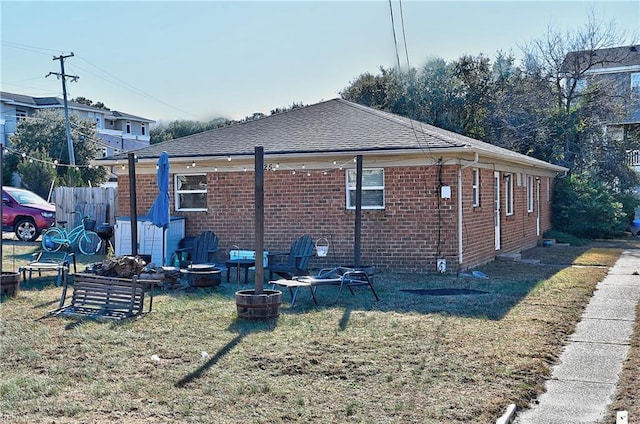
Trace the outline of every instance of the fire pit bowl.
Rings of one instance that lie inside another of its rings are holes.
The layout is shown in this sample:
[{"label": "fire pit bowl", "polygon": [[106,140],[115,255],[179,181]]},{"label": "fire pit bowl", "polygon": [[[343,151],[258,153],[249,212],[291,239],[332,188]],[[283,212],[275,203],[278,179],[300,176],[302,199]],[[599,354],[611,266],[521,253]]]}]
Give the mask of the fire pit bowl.
[{"label": "fire pit bowl", "polygon": [[187,267],[180,270],[181,274],[186,280],[189,286],[194,287],[213,287],[218,286],[221,282],[221,269],[214,266],[215,265],[201,264],[192,264]]}]

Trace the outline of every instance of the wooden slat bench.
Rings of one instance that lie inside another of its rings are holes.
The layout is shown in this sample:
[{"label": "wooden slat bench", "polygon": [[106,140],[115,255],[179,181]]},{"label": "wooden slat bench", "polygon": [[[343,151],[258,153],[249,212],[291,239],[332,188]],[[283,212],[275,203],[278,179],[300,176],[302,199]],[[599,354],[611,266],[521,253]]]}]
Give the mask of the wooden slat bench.
[{"label": "wooden slat bench", "polygon": [[65,305],[67,294],[67,284],[64,285],[58,309],[51,312],[56,315],[79,316],[79,317],[121,319],[143,314],[145,295],[145,289],[150,289],[150,296],[148,312],[152,310],[154,280],[141,280],[134,275],[131,279],[101,276],[85,273],[73,274],[73,292],[70,304]]}]

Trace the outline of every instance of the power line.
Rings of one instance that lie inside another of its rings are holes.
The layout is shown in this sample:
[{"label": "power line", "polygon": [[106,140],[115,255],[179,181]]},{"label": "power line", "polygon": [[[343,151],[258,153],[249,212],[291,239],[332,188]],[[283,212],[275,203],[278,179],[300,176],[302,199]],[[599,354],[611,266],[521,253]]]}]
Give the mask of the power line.
[{"label": "power line", "polygon": [[60,50],[49,49],[32,46],[22,44],[4,40],[0,42],[4,46],[27,51],[38,54],[49,56],[53,53],[58,53]]},{"label": "power line", "polygon": [[191,113],[176,107],[175,106],[160,99],[141,90],[137,87],[128,83],[107,71],[90,62],[82,56],[76,56],[81,60],[92,66],[113,80],[107,79],[88,70],[75,65],[74,66],[110,83],[120,86],[134,92],[136,94],[149,100],[162,104],[182,113],[189,115],[194,115]]},{"label": "power line", "polygon": [[398,72],[400,72],[400,61],[399,57],[397,41],[395,27],[394,17],[393,13],[392,0],[389,0],[390,17],[391,17],[392,30],[397,62],[398,68]]}]

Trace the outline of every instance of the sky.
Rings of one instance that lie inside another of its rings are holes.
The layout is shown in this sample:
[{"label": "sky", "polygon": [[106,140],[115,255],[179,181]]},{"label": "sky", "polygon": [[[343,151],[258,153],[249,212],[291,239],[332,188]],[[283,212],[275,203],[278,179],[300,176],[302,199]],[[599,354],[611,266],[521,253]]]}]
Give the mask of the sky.
[{"label": "sky", "polygon": [[535,40],[543,39],[549,28],[572,32],[585,27],[591,14],[604,24],[613,23],[618,31],[627,35],[627,42],[637,41],[640,24],[640,1],[427,1],[374,0],[342,1],[121,1],[0,1],[1,32],[0,55],[0,90],[37,97],[62,96],[62,82],[48,72],[60,72],[60,62],[53,56],[75,54],[64,61],[65,73],[80,78],[67,84],[69,98],[82,97],[102,102],[111,109],[166,123],[175,120],[208,120],[219,117],[238,119],[297,103],[310,104],[339,97],[339,93],[363,73],[377,74],[380,67],[395,68],[399,56],[401,67],[419,67],[429,59],[438,58],[453,61],[464,55],[484,55],[493,59],[499,51],[519,56],[521,47]]}]

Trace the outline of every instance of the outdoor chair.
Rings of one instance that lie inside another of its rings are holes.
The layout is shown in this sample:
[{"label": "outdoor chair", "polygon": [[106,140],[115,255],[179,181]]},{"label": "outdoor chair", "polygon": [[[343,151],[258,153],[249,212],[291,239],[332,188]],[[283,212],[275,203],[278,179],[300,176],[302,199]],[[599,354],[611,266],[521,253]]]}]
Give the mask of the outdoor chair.
[{"label": "outdoor chair", "polygon": [[272,287],[279,286],[288,288],[291,296],[291,307],[294,307],[298,292],[300,287],[309,287],[315,305],[319,305],[315,294],[319,286],[339,286],[338,293],[335,302],[339,300],[344,287],[348,288],[352,295],[355,294],[351,287],[360,286],[368,286],[371,290],[376,300],[380,300],[373,286],[370,276],[365,270],[342,267],[335,267],[337,268],[322,269],[314,276],[295,276],[290,279],[283,279],[271,281]]},{"label": "outdoor chair", "polygon": [[273,274],[276,274],[286,279],[290,279],[295,276],[306,275],[308,274],[307,270],[310,257],[313,255],[314,243],[310,235],[305,234],[293,242],[288,252],[276,252],[268,254],[269,280],[273,279]]},{"label": "outdoor chair", "polygon": [[33,254],[33,258],[32,261],[19,268],[23,275],[23,281],[27,281],[31,279],[34,271],[38,271],[38,276],[42,276],[42,271],[55,271],[57,274],[56,285],[60,286],[65,278],[73,262],[74,272],[76,272],[76,259],[74,253],[70,252],[49,252],[42,250]]},{"label": "outdoor chair", "polygon": [[181,258],[183,251],[186,255],[185,259],[188,264],[203,264],[214,263],[215,259],[215,255],[219,250],[219,240],[216,234],[212,231],[208,231],[201,232],[201,234],[194,238],[191,244],[181,248],[176,249],[176,254]]}]

